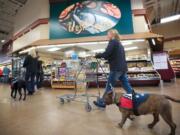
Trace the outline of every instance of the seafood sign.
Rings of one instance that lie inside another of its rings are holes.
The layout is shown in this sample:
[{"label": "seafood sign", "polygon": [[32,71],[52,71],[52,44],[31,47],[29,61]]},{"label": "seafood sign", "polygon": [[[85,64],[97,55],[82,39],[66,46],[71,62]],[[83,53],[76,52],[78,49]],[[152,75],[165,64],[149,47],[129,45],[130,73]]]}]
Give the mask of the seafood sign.
[{"label": "seafood sign", "polygon": [[118,30],[121,34],[132,34],[133,32],[132,13],[130,0],[113,0],[109,1],[103,0],[70,0],[72,1],[58,3],[50,5],[50,39],[74,38],[75,38],[91,36],[96,36],[105,35],[108,30],[114,28]]},{"label": "seafood sign", "polygon": [[64,10],[62,12],[59,16],[59,21],[60,23],[66,31],[75,33],[76,34],[80,34],[84,33],[95,34],[103,32],[108,30],[116,25],[119,21],[121,17],[121,12],[119,8],[111,3],[102,1],[94,1],[90,0],[92,1],[88,1],[78,2],[68,7]]}]

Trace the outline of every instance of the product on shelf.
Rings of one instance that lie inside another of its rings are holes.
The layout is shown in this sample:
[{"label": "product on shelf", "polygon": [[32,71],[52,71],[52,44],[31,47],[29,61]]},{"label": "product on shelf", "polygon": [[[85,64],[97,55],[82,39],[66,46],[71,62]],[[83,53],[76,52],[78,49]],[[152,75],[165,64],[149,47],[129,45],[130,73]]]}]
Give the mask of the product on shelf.
[{"label": "product on shelf", "polygon": [[171,59],[170,62],[175,73],[177,77],[180,77],[180,59]]},{"label": "product on shelf", "polygon": [[[128,77],[131,84],[135,86],[142,86],[146,85],[155,86],[159,85],[160,81],[160,76],[156,70],[154,69],[152,64],[150,60],[138,59],[132,59],[127,61],[128,65]],[[104,87],[107,81],[107,77],[110,71],[109,70],[108,64],[102,63],[100,64],[102,64],[98,71],[98,81],[100,85]],[[94,86],[96,86],[96,83],[94,82],[90,83]],[[103,72],[102,70],[102,67],[103,68]]]},{"label": "product on shelf", "polygon": [[77,60],[66,60],[62,61],[58,61],[54,62],[54,65],[52,69],[53,70],[52,73],[52,88],[65,88],[72,89],[76,88],[76,73],[79,67],[79,63],[81,63]]}]

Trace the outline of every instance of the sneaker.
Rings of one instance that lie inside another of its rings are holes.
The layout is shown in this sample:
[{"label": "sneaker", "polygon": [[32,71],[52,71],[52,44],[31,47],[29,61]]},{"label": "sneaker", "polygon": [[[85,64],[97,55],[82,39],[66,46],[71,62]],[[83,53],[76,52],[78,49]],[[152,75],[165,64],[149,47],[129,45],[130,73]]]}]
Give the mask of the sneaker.
[{"label": "sneaker", "polygon": [[100,101],[96,101],[92,102],[95,103],[93,104],[100,108],[106,108],[106,105],[103,101],[99,100]]}]

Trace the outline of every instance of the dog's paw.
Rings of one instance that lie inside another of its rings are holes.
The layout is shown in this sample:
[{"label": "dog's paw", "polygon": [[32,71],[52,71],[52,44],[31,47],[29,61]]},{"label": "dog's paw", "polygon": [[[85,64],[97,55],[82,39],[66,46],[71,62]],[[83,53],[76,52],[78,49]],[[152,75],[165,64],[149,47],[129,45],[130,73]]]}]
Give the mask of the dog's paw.
[{"label": "dog's paw", "polygon": [[154,124],[149,124],[148,127],[150,129],[152,129],[154,126]]},{"label": "dog's paw", "polygon": [[133,121],[135,120],[135,117],[131,116],[129,116],[128,120],[129,118],[132,122]]},{"label": "dog's paw", "polygon": [[119,123],[118,126],[121,128],[123,128],[123,124]]},{"label": "dog's paw", "polygon": [[27,99],[23,98],[23,102],[24,101]]}]

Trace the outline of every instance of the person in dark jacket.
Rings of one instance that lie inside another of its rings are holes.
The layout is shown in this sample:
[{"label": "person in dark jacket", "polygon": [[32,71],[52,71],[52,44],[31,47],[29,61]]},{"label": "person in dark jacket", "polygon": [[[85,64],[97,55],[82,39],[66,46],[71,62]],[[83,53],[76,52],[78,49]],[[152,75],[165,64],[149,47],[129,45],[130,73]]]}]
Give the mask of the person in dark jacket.
[{"label": "person in dark jacket", "polygon": [[42,64],[43,62],[40,60],[38,60],[37,66],[37,70],[36,81],[37,87],[38,89],[42,87],[42,83],[44,76],[43,78],[44,74]]},{"label": "person in dark jacket", "polygon": [[[95,58],[103,58],[108,61],[110,67],[110,71],[106,86],[104,94],[112,92],[114,85],[115,87],[116,80],[120,80],[122,85],[122,86],[126,92],[126,93],[131,94],[132,94],[133,90],[129,83],[127,75],[128,67],[127,69],[127,64],[126,60],[124,47],[122,45],[120,41],[120,39],[118,31],[113,29],[109,31],[107,37],[108,35],[109,43],[104,53],[102,53],[96,54]],[[97,101],[94,101],[94,103],[96,106],[105,108],[106,106],[104,102],[103,98]]]},{"label": "person in dark jacket", "polygon": [[23,64],[23,67],[26,68],[25,78],[27,90],[28,90],[28,95],[33,95],[33,94],[35,91],[35,77],[37,73],[37,57],[35,49],[32,49],[26,57]]}]

